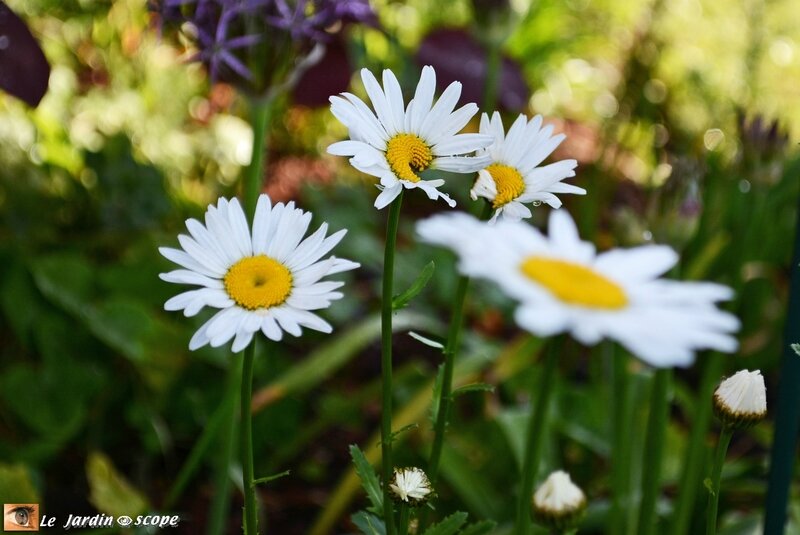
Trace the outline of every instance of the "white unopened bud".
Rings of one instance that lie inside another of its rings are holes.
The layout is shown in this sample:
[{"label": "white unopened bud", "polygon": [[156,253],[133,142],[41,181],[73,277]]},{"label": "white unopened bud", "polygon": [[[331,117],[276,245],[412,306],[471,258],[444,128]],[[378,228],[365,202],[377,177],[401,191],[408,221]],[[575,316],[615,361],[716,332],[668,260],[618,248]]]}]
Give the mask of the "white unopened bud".
[{"label": "white unopened bud", "polygon": [[722,381],[716,390],[713,397],[713,404],[716,415],[726,426],[737,429],[750,427],[765,418],[767,409],[765,381],[758,370],[751,372],[747,370],[742,370]]},{"label": "white unopened bud", "polygon": [[531,508],[532,517],[535,521],[547,527],[561,531],[574,528],[581,520],[586,508],[586,498],[582,490],[574,484],[567,473],[559,470],[552,473],[534,493]]},{"label": "white unopened bud", "polygon": [[424,471],[416,467],[410,467],[406,468],[394,468],[394,476],[390,484],[390,488],[395,499],[406,503],[412,506],[420,505],[426,501],[431,496],[432,488],[429,480]]}]

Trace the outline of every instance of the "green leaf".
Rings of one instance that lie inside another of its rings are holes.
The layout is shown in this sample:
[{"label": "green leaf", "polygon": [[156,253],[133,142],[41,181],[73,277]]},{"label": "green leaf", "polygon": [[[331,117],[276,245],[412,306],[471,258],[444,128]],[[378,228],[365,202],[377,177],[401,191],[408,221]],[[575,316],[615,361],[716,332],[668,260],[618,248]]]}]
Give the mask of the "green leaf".
[{"label": "green leaf", "polygon": [[412,284],[406,291],[399,295],[394,297],[392,301],[392,307],[395,311],[403,308],[418,294],[425,288],[433,274],[436,266],[432,260],[423,269]]},{"label": "green leaf", "polygon": [[350,453],[354,463],[356,471],[371,503],[370,511],[381,512],[383,507],[383,496],[379,480],[373,468],[360,449],[357,445],[350,445]]},{"label": "green leaf", "polygon": [[497,525],[495,521],[489,520],[484,520],[471,524],[467,526],[461,531],[460,535],[483,535],[487,534],[493,530]]},{"label": "green leaf", "polygon": [[439,409],[441,394],[443,386],[444,374],[444,368],[441,364],[438,369],[436,379],[434,385],[431,406],[431,421],[435,423],[437,421]]},{"label": "green leaf", "polygon": [[423,336],[413,331],[409,331],[408,333],[411,337],[427,346],[442,350],[444,350],[445,346],[441,341],[428,337]]},{"label": "green leaf", "polygon": [[385,526],[382,520],[374,515],[364,511],[360,511],[351,516],[352,521],[361,531],[364,535],[385,535],[386,531]]},{"label": "green leaf", "polygon": [[706,489],[708,490],[709,494],[713,495],[715,494],[712,479],[708,477],[703,480],[703,484]]},{"label": "green leaf", "polygon": [[443,520],[427,529],[424,533],[424,535],[455,535],[459,529],[467,520],[467,513],[463,512],[456,512]]},{"label": "green leaf", "polygon": [[289,475],[291,470],[286,470],[286,471],[257,479],[253,481],[253,485],[264,484],[278,479]]},{"label": "green leaf", "polygon": [[148,503],[144,495],[138,490],[121,474],[117,471],[108,457],[101,453],[95,452],[90,454],[87,460],[86,470],[90,491],[89,501],[95,506],[97,510],[109,515],[118,516],[122,515],[135,516],[142,513],[148,509]]},{"label": "green leaf", "polygon": [[494,392],[495,388],[494,386],[489,384],[483,383],[474,383],[472,384],[465,385],[454,390],[451,395],[453,397],[473,392]]}]

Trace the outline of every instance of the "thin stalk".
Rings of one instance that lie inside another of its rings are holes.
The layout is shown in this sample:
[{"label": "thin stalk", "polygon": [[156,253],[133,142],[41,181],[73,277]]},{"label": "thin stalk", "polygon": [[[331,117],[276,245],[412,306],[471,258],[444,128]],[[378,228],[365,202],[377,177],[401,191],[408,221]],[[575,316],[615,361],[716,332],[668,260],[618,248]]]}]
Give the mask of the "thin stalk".
[{"label": "thin stalk", "polygon": [[522,482],[521,489],[518,499],[515,535],[526,535],[530,533],[531,524],[530,513],[530,502],[533,492],[534,481],[539,465],[546,418],[553,385],[555,372],[559,354],[559,345],[551,340],[545,355],[544,369],[538,382],[532,380],[531,389],[531,400],[536,399],[527,428],[526,435],[525,451],[522,469]]},{"label": "thin stalk", "polygon": [[395,535],[395,526],[392,502],[389,485],[393,473],[392,454],[392,383],[392,337],[394,260],[398,227],[403,194],[402,189],[400,195],[391,203],[387,223],[382,292],[382,402],[381,427],[382,471],[384,507],[384,518],[387,535]]},{"label": "thin stalk", "polygon": [[257,506],[255,493],[253,452],[252,441],[252,419],[251,410],[253,369],[255,349],[255,341],[252,341],[244,351],[243,360],[241,390],[241,408],[240,443],[243,473],[244,505],[244,517],[243,530],[246,535],[254,535],[258,534],[257,525]]},{"label": "thin stalk", "polygon": [[[462,276],[458,279],[456,292],[444,353],[443,381],[438,402],[439,408],[434,425],[434,436],[427,473],[431,486],[435,487],[438,475],[439,465],[444,442],[444,436],[448,421],[452,398],[452,385],[456,354],[459,347],[460,335],[464,320],[464,305],[470,281],[470,277]],[[488,219],[493,209],[491,203],[484,204],[480,218],[484,220]]]},{"label": "thin stalk", "polygon": [[498,90],[498,84],[501,67],[501,43],[493,38],[487,49],[487,70],[484,91],[483,106],[483,110],[487,113],[491,114],[496,105]]},{"label": "thin stalk", "polygon": [[651,391],[650,410],[643,457],[642,494],[642,500],[639,513],[638,530],[639,535],[651,535],[656,533],[656,524],[657,520],[656,509],[657,499],[660,492],[660,479],[665,441],[665,437],[669,404],[669,388],[672,373],[670,369],[660,369],[655,372]]},{"label": "thin stalk", "polygon": [[263,186],[263,173],[266,160],[265,142],[269,119],[272,100],[265,98],[250,100],[251,114],[250,120],[253,131],[253,141],[251,161],[245,171],[244,178],[243,192],[245,212],[252,221],[258,198]]},{"label": "thin stalk", "polygon": [[405,503],[401,503],[399,506],[399,524],[398,535],[408,535],[409,523],[409,519],[410,513],[409,506]]},{"label": "thin stalk", "polygon": [[624,533],[626,513],[628,502],[630,478],[630,428],[630,380],[627,368],[627,356],[623,350],[617,346],[613,350],[612,417],[611,495],[610,528],[609,533],[614,534]]},{"label": "thin stalk", "polygon": [[706,460],[706,439],[712,415],[712,404],[710,400],[722,374],[723,362],[723,356],[718,353],[712,353],[705,359],[697,399],[701,401],[695,404],[689,440],[683,464],[683,468],[678,487],[678,494],[670,532],[674,535],[684,535],[688,533],[697,497],[697,491],[701,486],[701,480],[702,470]]},{"label": "thin stalk", "polygon": [[706,535],[714,535],[716,531],[717,516],[718,510],[720,487],[721,474],[727,451],[733,432],[733,430],[724,425],[719,437],[711,477],[711,487],[709,491],[709,497],[707,511],[707,516]]}]

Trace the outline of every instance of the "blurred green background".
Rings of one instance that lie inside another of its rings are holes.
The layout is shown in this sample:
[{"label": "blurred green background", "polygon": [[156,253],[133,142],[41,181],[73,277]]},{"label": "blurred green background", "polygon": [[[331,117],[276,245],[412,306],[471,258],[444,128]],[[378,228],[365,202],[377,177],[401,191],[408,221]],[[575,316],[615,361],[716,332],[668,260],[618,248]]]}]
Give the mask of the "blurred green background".
[{"label": "blurred green background", "polygon": [[[240,170],[250,161],[252,138],[244,102],[229,85],[211,85],[183,41],[162,35],[143,1],[10,0],[9,6],[27,21],[52,64],[49,92],[36,110],[0,94],[0,497],[6,502],[39,502],[47,515],[178,511],[183,519],[176,533],[238,533],[241,523],[240,477],[221,468],[230,441],[221,432],[233,425],[225,378],[238,362],[225,349],[188,352],[188,338],[207,316],[189,319],[162,311],[164,301],[179,290],[156,277],[172,267],[156,253],[159,245],[175,246],[185,218],[199,216],[218,195],[237,195]],[[517,113],[541,113],[569,136],[555,156],[580,160],[574,183],[590,191],[586,197],[564,199],[585,236],[604,248],[654,242],[670,244],[682,253],[680,277],[720,281],[740,290],[732,308],[743,321],[740,352],[724,359],[724,372],[761,368],[772,403],[777,383],[798,193],[800,122],[800,22],[794,0],[757,1],[463,0],[376,1],[381,28],[351,27],[345,37],[352,67],[393,68],[408,91],[418,77],[420,44],[441,28],[460,28],[477,47],[501,49],[529,88],[516,105],[506,103],[506,122]],[[336,253],[363,263],[357,273],[345,275],[347,295],[326,312],[336,332],[261,346],[255,374],[256,473],[293,472],[259,490],[270,533],[355,533],[350,515],[366,502],[350,469],[349,444],[357,443],[375,459],[379,418],[379,290],[385,213],[373,210],[374,182],[323,150],[347,134],[326,108],[301,106],[282,98],[269,129],[267,191],[278,200],[295,199],[320,222],[350,231]],[[468,326],[456,376],[459,383],[489,382],[496,390],[458,396],[442,467],[437,517],[458,509],[509,526],[528,405],[527,384],[539,372],[533,364],[541,344],[514,328],[511,304],[491,286],[476,283],[468,308]],[[566,467],[592,500],[584,532],[601,534],[608,503],[608,348],[566,343],[542,470]],[[446,208],[410,193],[401,230],[396,287],[405,288],[431,259],[437,263],[433,283],[396,320],[399,329],[442,335],[455,282],[451,256],[414,242],[412,225],[415,219]],[[396,449],[400,464],[423,464],[430,441],[429,401],[439,355],[402,332],[396,334],[396,427],[416,423]],[[772,422],[735,437],[724,476],[721,512],[723,534],[754,533],[762,514]],[[696,387],[706,355],[693,367],[676,373],[661,508],[667,526],[690,427],[698,402]],[[651,371],[637,366],[633,452],[641,449]],[[483,60],[465,56],[466,41],[453,41],[437,52],[444,67]],[[454,175],[445,188],[468,210],[470,178]],[[201,436],[207,446],[192,472],[178,476]],[[789,533],[800,533],[799,486],[794,485]],[[631,460],[634,479],[645,469],[638,454]],[[700,489],[694,515],[701,519],[705,495]],[[534,222],[541,227],[547,208],[536,209]],[[499,102],[513,90],[500,83]],[[357,75],[352,90],[363,95]]]}]

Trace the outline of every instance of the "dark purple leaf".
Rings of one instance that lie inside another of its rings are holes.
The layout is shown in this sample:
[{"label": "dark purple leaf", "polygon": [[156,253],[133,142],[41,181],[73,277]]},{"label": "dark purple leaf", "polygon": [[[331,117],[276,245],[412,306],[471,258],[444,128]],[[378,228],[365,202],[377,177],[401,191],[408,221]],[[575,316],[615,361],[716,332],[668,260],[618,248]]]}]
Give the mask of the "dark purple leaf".
[{"label": "dark purple leaf", "polygon": [[[482,102],[486,80],[487,66],[487,54],[483,46],[466,31],[461,29],[438,29],[428,34],[424,39],[416,56],[417,62],[421,65],[432,65],[436,71],[438,90],[442,90],[453,81],[459,81],[463,84],[462,101]],[[503,56],[498,91],[498,106],[508,111],[515,112],[522,111],[528,103],[529,91],[519,67],[514,60]],[[493,110],[483,110],[489,112]]]},{"label": "dark purple leaf", "polygon": [[345,46],[341,39],[335,39],[326,45],[326,52],[320,61],[305,72],[298,82],[293,91],[293,101],[297,104],[310,107],[328,106],[328,97],[346,91],[349,86],[352,73],[352,68],[348,59]]},{"label": "dark purple leaf", "polygon": [[40,102],[47,90],[50,71],[50,67],[41,49],[25,23],[0,0],[0,88],[34,107]]}]

